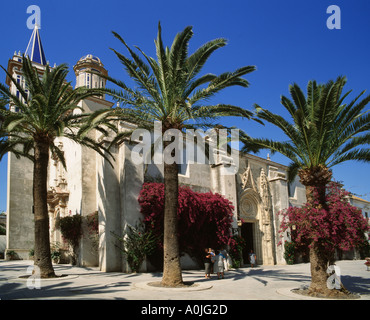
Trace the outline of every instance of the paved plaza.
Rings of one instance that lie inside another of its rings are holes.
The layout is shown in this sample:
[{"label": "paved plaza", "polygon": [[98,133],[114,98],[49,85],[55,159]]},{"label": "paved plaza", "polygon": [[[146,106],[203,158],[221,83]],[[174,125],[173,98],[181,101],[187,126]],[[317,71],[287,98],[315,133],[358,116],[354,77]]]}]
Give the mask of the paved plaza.
[{"label": "paved plaza", "polygon": [[[85,268],[68,265],[54,265],[56,274],[63,277],[55,279],[42,280],[39,282],[23,277],[29,274],[33,261],[22,260],[14,261],[8,261],[0,260],[0,300],[89,300],[93,299],[106,300],[253,300],[327,300],[325,299],[311,298],[291,292],[292,289],[309,285],[310,279],[310,267],[308,263],[304,264],[249,267],[231,270],[225,274],[225,279],[217,280],[217,275],[213,275],[212,279],[204,279],[204,270],[183,270],[183,281],[195,283],[192,287],[174,289],[157,287],[147,284],[161,281],[162,273],[149,273],[127,274],[118,272],[104,273],[95,268]],[[340,270],[340,278],[345,287],[352,292],[360,294],[360,300],[370,300],[370,274],[362,260],[343,260],[336,263]]]}]

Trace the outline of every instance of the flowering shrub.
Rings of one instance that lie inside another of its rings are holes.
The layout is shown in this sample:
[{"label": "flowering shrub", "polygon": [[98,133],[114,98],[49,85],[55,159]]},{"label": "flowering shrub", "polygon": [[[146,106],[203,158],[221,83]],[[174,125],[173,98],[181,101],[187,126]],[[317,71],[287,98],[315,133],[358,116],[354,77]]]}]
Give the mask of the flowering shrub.
[{"label": "flowering shrub", "polygon": [[366,266],[370,267],[370,258],[366,258],[365,266],[366,264]]},{"label": "flowering shrub", "polygon": [[97,254],[99,246],[99,224],[98,211],[95,211],[85,217],[86,221],[87,229],[87,237],[91,242],[91,251],[93,254]]},{"label": "flowering shrub", "polygon": [[98,216],[98,212],[96,211],[86,216],[87,225],[88,229],[88,233],[91,235],[98,233],[99,223]]},{"label": "flowering shrub", "polygon": [[79,243],[80,238],[82,234],[82,220],[81,215],[72,215],[74,216],[69,216],[61,217],[56,225],[56,229],[60,229],[62,236],[63,239],[67,242],[73,247],[76,247]]},{"label": "flowering shrub", "polygon": [[339,183],[333,182],[328,185],[326,197],[326,207],[320,207],[316,201],[312,204],[307,203],[302,208],[292,207],[282,211],[283,219],[280,232],[285,232],[289,227],[292,231],[292,240],[299,246],[310,246],[315,242],[319,242],[322,247],[326,250],[328,254],[333,253],[335,249],[349,250],[362,244],[364,240],[364,232],[368,231],[369,227],[366,220],[362,215],[361,210],[351,205],[347,200],[349,193],[341,188]]},{"label": "flowering shrub", "polygon": [[[203,193],[195,192],[187,187],[179,187],[178,206],[177,216],[178,218],[178,231],[180,251],[195,255],[203,252],[205,247],[212,247],[216,248],[229,244],[231,237],[231,225],[234,208],[229,200],[220,195],[211,192]],[[163,183],[144,183],[138,199],[144,219],[147,228],[151,228],[156,235],[163,236],[164,194],[164,187]],[[163,245],[161,239],[159,247]]]}]

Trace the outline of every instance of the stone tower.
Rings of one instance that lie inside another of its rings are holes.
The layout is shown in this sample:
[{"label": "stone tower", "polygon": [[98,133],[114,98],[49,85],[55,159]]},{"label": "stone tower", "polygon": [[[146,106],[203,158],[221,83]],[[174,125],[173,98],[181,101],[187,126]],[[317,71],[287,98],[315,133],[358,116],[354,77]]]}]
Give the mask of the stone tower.
[{"label": "stone tower", "polygon": [[[8,153],[7,190],[7,211],[8,215],[7,228],[7,244],[6,253],[10,251],[15,251],[19,259],[29,259],[29,250],[33,248],[34,238],[33,198],[32,197],[33,173],[33,163],[29,160],[25,158],[17,159],[13,153]],[[46,67],[46,61],[38,26],[36,24],[24,55],[29,57],[33,65],[42,77]],[[14,53],[13,57],[9,60],[7,70],[17,81],[17,83],[24,87],[25,81],[21,71],[22,65],[22,55],[20,51]],[[13,82],[7,76],[6,83],[9,87],[11,92],[18,97],[20,97],[19,92]],[[10,105],[10,110],[14,112],[19,112],[18,108]]]}]

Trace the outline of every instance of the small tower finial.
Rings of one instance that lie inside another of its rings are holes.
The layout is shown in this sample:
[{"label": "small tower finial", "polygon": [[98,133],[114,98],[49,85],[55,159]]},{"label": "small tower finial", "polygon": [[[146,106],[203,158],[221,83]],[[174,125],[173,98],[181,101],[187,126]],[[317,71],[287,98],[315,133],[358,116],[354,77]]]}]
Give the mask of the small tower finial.
[{"label": "small tower finial", "polygon": [[41,42],[41,38],[39,32],[39,27],[36,22],[30,39],[26,50],[25,52],[25,56],[28,56],[31,61],[38,63],[42,65],[46,65],[46,60],[42,44]]}]

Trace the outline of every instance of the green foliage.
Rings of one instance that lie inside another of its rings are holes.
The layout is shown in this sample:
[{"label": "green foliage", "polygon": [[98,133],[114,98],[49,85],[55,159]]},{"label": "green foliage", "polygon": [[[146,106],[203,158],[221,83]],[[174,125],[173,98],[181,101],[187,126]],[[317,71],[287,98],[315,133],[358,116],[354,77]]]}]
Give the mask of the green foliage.
[{"label": "green foliage", "polygon": [[259,118],[279,128],[287,137],[284,142],[263,138],[251,138],[247,136],[242,138],[244,145],[241,151],[248,151],[254,148],[269,149],[273,152],[278,152],[292,160],[288,173],[288,177],[291,181],[297,174],[299,169],[305,169],[320,166],[329,168],[348,160],[352,160],[366,162],[370,162],[370,150],[367,146],[370,142],[370,113],[364,108],[370,103],[370,94],[361,100],[359,100],[364,91],[359,94],[356,98],[348,103],[344,103],[345,99],[352,91],[342,94],[345,85],[347,81],[345,77],[339,77],[334,81],[329,81],[325,84],[320,85],[313,81],[308,82],[306,96],[297,84],[290,85],[289,89],[292,100],[282,95],[281,104],[290,116],[286,118],[256,105],[256,111]]},{"label": "green foliage", "polygon": [[124,237],[120,237],[113,233],[113,234],[120,243],[118,247],[126,258],[132,272],[139,272],[141,266],[146,256],[149,256],[154,253],[157,246],[158,238],[153,234],[152,230],[145,230],[144,224],[140,223],[134,227],[127,225],[126,230],[123,236]]},{"label": "green foliage", "polygon": [[0,235],[6,235],[6,229],[5,225],[1,224],[0,225]]},{"label": "green foliage", "polygon": [[294,264],[295,260],[295,258],[296,244],[292,241],[286,241],[284,244],[284,259],[285,259],[287,264],[290,265]]},{"label": "green foliage", "polygon": [[9,250],[8,252],[7,250],[6,256],[7,256],[9,260],[18,260],[20,259],[18,255],[15,251],[11,250]]},{"label": "green foliage", "polygon": [[[64,64],[51,68],[47,64],[44,74],[40,77],[37,70],[33,67],[32,62],[27,57],[22,57],[22,69],[26,84],[25,88],[17,82],[17,79],[12,76],[6,69],[1,66],[19,93],[19,97],[11,93],[8,87],[0,83],[0,107],[0,120],[2,120],[0,134],[0,159],[9,151],[13,152],[17,157],[26,157],[33,161],[35,160],[33,151],[35,142],[46,143],[53,155],[58,157],[65,167],[64,153],[55,142],[56,137],[63,136],[85,146],[93,149],[110,161],[105,153],[110,154],[108,150],[85,134],[92,129],[102,129],[86,121],[88,115],[80,112],[76,113],[76,109],[81,109],[77,104],[82,100],[90,96],[103,94],[100,89],[91,89],[83,87],[72,89],[70,82],[65,81],[68,74],[68,66]],[[15,107],[21,112],[12,112],[5,107],[6,103]]]},{"label": "green foliage", "polygon": [[[122,81],[106,76],[107,80],[118,86],[120,90],[106,89],[107,93],[121,103],[120,107],[109,110],[98,111],[91,116],[91,122],[105,121],[104,116],[110,119],[119,119],[133,123],[143,129],[152,130],[154,121],[162,122],[163,129],[175,128],[180,130],[185,129],[199,129],[213,128],[219,124],[214,122],[219,118],[227,116],[235,116],[253,119],[253,113],[243,108],[228,104],[209,104],[210,98],[227,88],[237,86],[247,88],[250,82],[241,77],[254,71],[255,66],[245,66],[231,72],[225,72],[219,75],[209,73],[200,75],[205,64],[213,53],[227,44],[226,39],[220,38],[205,43],[192,54],[188,52],[189,43],[193,35],[192,27],[188,26],[176,35],[170,47],[165,47],[162,38],[162,29],[159,23],[157,37],[155,43],[156,57],[151,57],[147,55],[139,48],[132,49],[118,33],[112,32],[127,51],[127,55],[112,49],[130,78],[136,83],[134,88],[129,87]],[[131,132],[120,132],[111,143],[122,142],[130,136]]]},{"label": "green foliage", "polygon": [[51,258],[55,263],[59,263],[61,258],[62,253],[61,250],[61,244],[58,242],[56,242],[51,245]]},{"label": "green foliage", "polygon": [[370,244],[368,239],[364,236],[361,242],[358,247],[360,253],[360,257],[363,259],[370,256]]},{"label": "green foliage", "polygon": [[229,254],[232,260],[232,267],[237,268],[241,267],[242,257],[242,252],[245,247],[246,247],[246,243],[244,239],[240,236],[238,235],[234,235],[231,240],[230,243],[230,247]]}]

